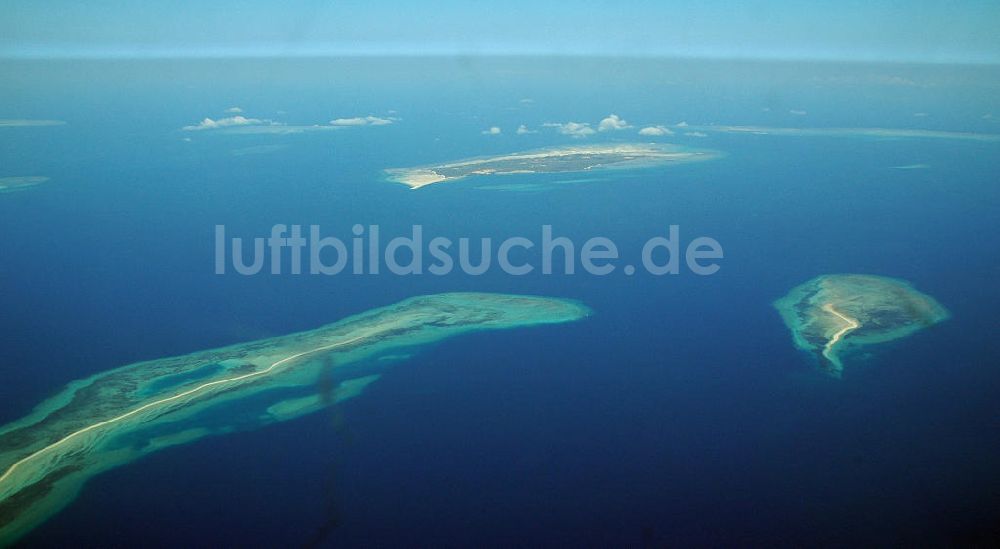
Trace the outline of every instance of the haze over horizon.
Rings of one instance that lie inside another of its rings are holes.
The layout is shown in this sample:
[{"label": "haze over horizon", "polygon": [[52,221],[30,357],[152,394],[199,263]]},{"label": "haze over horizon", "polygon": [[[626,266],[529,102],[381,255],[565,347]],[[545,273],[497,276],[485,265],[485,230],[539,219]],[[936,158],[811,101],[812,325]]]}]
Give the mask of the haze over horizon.
[{"label": "haze over horizon", "polygon": [[296,0],[276,5],[258,0],[217,2],[208,7],[186,0],[165,4],[129,4],[104,0],[83,4],[60,0],[45,3],[11,0],[0,23],[0,58],[282,57],[356,55],[577,55],[959,63],[1000,63],[1000,44],[993,35],[1000,26],[1000,9],[990,1],[974,0],[956,4],[939,0],[920,0],[902,5],[890,0],[798,3],[785,0],[753,0],[736,5],[718,0],[690,4],[639,0],[620,2],[592,1],[573,8],[521,0],[469,3],[447,0],[432,5],[406,1],[340,2],[335,5],[306,0]]}]

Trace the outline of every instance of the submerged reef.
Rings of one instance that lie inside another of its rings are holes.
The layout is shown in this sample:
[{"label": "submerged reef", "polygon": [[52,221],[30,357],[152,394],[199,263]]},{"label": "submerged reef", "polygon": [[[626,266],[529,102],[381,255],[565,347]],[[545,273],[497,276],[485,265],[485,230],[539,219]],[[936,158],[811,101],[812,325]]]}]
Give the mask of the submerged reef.
[{"label": "submerged reef", "polygon": [[[9,545],[69,503],[89,478],[163,448],[188,443],[210,435],[250,429],[299,417],[361,393],[385,367],[400,360],[378,360],[384,357],[399,358],[423,345],[467,332],[569,322],[588,316],[589,309],[574,301],[552,298],[480,293],[450,293],[411,298],[394,305],[365,312],[310,331],[128,365],[73,382],[22,419],[0,427],[0,546]],[[329,391],[316,390],[332,378]]]},{"label": "submerged reef", "polygon": [[949,312],[933,298],[918,291],[905,281],[880,276],[853,274],[834,274],[820,276],[794,288],[785,296],[774,303],[790,331],[798,348],[815,354],[819,359],[822,368],[835,377],[840,377],[843,367],[841,356],[850,350],[868,345],[899,339],[947,319]]}]

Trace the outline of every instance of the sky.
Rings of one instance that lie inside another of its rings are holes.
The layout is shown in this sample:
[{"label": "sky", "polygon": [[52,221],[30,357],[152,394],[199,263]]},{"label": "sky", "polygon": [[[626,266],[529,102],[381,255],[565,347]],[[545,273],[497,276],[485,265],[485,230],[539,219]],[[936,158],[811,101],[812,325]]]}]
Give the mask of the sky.
[{"label": "sky", "polygon": [[582,0],[558,3],[541,0],[345,0],[341,1],[289,0],[281,2],[250,0],[143,2],[115,0],[4,0],[0,22],[0,57],[216,57],[221,56],[521,54],[596,55],[989,63],[1000,63],[1000,3],[996,0],[812,0],[703,0],[680,2],[665,0]]}]

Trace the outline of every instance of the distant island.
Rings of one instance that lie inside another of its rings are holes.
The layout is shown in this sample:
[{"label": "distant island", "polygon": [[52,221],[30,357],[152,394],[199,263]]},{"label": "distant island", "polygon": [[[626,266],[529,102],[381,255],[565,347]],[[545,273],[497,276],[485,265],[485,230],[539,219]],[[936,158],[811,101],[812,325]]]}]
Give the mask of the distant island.
[{"label": "distant island", "polygon": [[[301,416],[354,396],[379,377],[381,369],[404,358],[418,346],[471,331],[500,329],[568,322],[588,316],[590,309],[574,301],[541,297],[478,293],[452,293],[415,297],[387,307],[371,310],[314,330],[185,355],[132,364],[70,383],[64,390],[39,405],[27,417],[0,427],[0,546],[8,546],[70,502],[90,477],[163,448],[191,442],[207,436],[248,429]],[[332,378],[328,391],[321,389]]]},{"label": "distant island", "polygon": [[51,179],[49,177],[41,176],[20,176],[16,177],[0,177],[0,194],[25,190],[45,183]]},{"label": "distant island", "polygon": [[1000,134],[917,129],[891,128],[850,127],[832,128],[801,128],[725,125],[706,125],[702,126],[687,125],[684,129],[707,132],[777,136],[804,137],[851,137],[893,139],[931,139],[994,142],[1000,142]]},{"label": "distant island", "polygon": [[581,172],[601,169],[649,167],[676,163],[708,160],[721,156],[717,151],[693,149],[664,144],[625,143],[627,144],[580,145],[557,147],[490,157],[464,159],[440,164],[406,168],[394,168],[385,170],[389,180],[404,184],[414,189],[437,183],[459,180],[467,177],[540,173]]},{"label": "distant island", "polygon": [[820,276],[792,289],[789,294],[774,303],[793,336],[796,346],[817,356],[823,369],[838,378],[843,370],[842,354],[848,349],[899,339],[947,319],[949,312],[933,298],[918,291],[905,281],[880,276],[853,274],[836,274]]}]

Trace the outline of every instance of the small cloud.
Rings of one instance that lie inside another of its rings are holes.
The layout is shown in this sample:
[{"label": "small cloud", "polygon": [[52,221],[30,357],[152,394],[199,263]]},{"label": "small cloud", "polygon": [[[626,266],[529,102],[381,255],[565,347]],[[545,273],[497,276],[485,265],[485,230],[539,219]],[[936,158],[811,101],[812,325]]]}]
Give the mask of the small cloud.
[{"label": "small cloud", "polygon": [[240,115],[224,118],[216,120],[209,118],[204,118],[199,124],[195,125],[184,126],[181,130],[188,131],[193,131],[210,130],[237,126],[274,125],[277,124],[269,120],[264,120],[252,118],[247,118]]},{"label": "small cloud", "polygon": [[806,110],[801,110],[791,109],[793,110],[789,110],[789,113],[793,115],[800,116],[804,116],[808,114]]},{"label": "small cloud", "polygon": [[536,130],[530,130],[526,125],[522,124],[516,129],[516,134],[521,135],[538,133],[537,132]]},{"label": "small cloud", "polygon": [[192,142],[192,139],[189,137],[185,137],[181,139],[183,140],[181,141],[186,142]]},{"label": "small cloud", "polygon": [[704,138],[708,137],[707,133],[696,131],[692,132],[685,132],[684,135],[686,136],[693,137]]},{"label": "small cloud", "polygon": [[679,128],[683,128],[688,127],[688,123],[685,121],[684,121],[677,123],[675,126]]},{"label": "small cloud", "polygon": [[381,126],[391,124],[398,119],[392,118],[384,118],[372,116],[368,116],[364,117],[342,118],[335,119],[330,121],[330,124],[334,126]]},{"label": "small cloud", "polygon": [[533,104],[535,102],[534,99],[530,98],[523,98],[519,100],[519,103],[525,105],[529,104]]},{"label": "small cloud", "polygon": [[493,126],[488,129],[481,132],[484,135],[500,135],[502,132],[501,128],[496,126]]},{"label": "small cloud", "polygon": [[610,115],[601,120],[598,126],[598,131],[624,130],[631,127],[627,122],[615,114],[610,114]]},{"label": "small cloud", "polygon": [[568,123],[546,123],[542,125],[545,127],[551,127],[556,129],[561,134],[570,136],[576,138],[582,138],[597,133],[594,129],[590,127],[589,123],[566,122]]},{"label": "small cloud", "polygon": [[230,107],[230,108],[224,110],[225,113],[234,114],[239,114],[245,112],[239,107]]},{"label": "small cloud", "polygon": [[918,113],[913,113],[913,115],[914,117],[923,118],[928,116],[928,113],[924,112],[916,112]]},{"label": "small cloud", "polygon": [[993,115],[992,113],[989,113],[982,115],[982,119],[986,120],[990,120],[993,119]]},{"label": "small cloud", "polygon": [[646,136],[658,136],[671,135],[675,132],[661,125],[656,126],[651,126],[645,127],[639,130],[639,135]]}]

